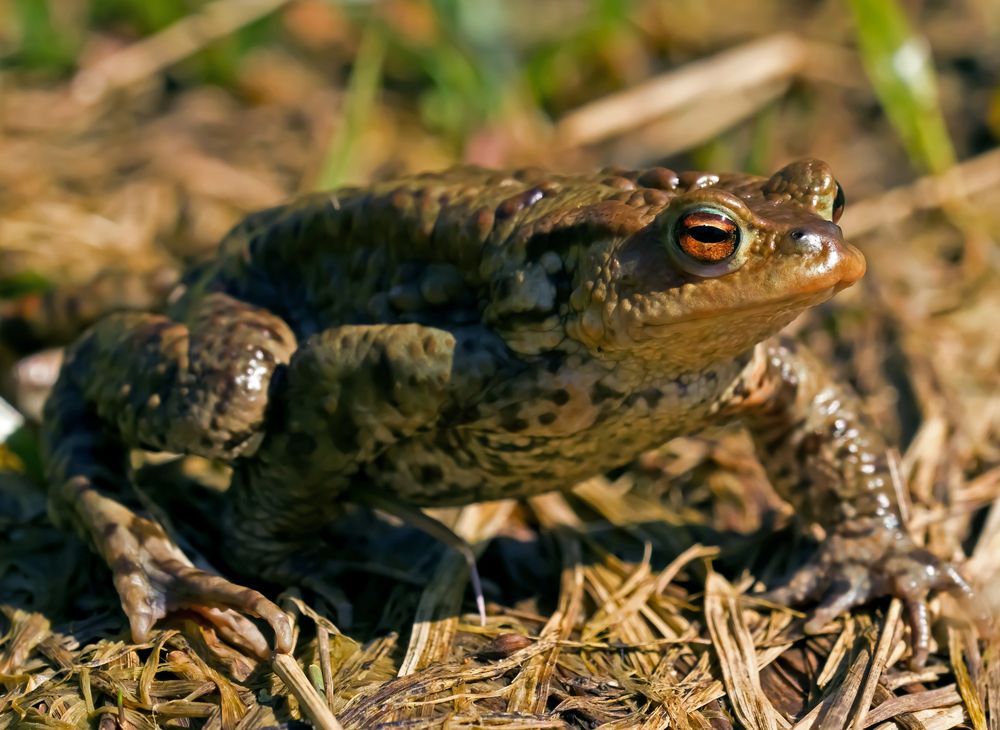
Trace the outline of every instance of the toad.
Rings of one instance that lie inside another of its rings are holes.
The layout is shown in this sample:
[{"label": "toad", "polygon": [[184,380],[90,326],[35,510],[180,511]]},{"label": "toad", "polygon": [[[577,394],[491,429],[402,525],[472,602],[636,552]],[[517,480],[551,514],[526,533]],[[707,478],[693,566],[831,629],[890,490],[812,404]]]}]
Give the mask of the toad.
[{"label": "toad", "polygon": [[790,604],[819,599],[804,629],[812,633],[855,605],[886,594],[900,597],[907,607],[918,663],[927,655],[929,628],[926,596],[937,588],[972,595],[956,569],[915,544],[902,526],[884,439],[863,412],[858,396],[795,343],[776,334],[797,315],[860,279],[866,261],[840,234],[844,196],[826,163],[802,159],[768,177],[673,172],[664,168],[576,175],[460,168],[309,196],[248,217],[224,239],[215,259],[186,273],[164,313],[117,313],[98,322],[72,346],[44,413],[51,511],[58,524],[73,526],[108,563],[135,640],[146,640],[154,623],[175,608],[188,608],[264,653],[269,646],[248,615],[270,624],[276,651],[289,651],[292,636],[286,615],[262,594],[195,567],[129,490],[126,458],[131,448],[194,454],[230,463],[234,471],[219,529],[236,566],[279,582],[300,575],[311,545],[347,501],[396,504],[407,510],[567,490],[579,481],[619,466],[673,437],[735,419],[750,429],[775,488],[805,520],[819,523],[827,534],[815,557],[769,598]]}]

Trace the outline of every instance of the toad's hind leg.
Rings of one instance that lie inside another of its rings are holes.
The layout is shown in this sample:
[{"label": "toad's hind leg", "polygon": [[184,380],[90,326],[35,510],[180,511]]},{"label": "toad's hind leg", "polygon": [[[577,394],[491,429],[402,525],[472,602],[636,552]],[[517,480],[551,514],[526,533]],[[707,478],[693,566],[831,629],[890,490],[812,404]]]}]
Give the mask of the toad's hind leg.
[{"label": "toad's hind leg", "polygon": [[229,459],[252,452],[260,443],[271,376],[277,367],[288,360],[296,344],[294,335],[281,319],[223,294],[210,294],[191,310],[183,323],[148,314],[118,314],[101,321],[72,348],[44,412],[50,488],[50,512],[57,523],[71,525],[107,562],[136,641],[145,641],[154,622],[173,609],[188,608],[203,614],[228,638],[265,655],[269,644],[243,613],[263,618],[275,630],[275,648],[288,651],[291,643],[290,625],[284,613],[261,594],[194,567],[158,521],[144,512],[126,478],[128,448],[137,447]]}]

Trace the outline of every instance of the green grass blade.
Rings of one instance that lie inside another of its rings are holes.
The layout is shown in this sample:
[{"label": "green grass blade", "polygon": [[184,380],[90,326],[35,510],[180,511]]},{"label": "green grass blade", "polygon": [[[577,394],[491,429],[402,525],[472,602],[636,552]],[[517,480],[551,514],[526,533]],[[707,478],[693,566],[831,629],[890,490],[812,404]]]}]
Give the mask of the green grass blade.
[{"label": "green grass blade", "polygon": [[50,4],[44,0],[16,0],[13,6],[13,16],[19,30],[20,40],[17,56],[19,62],[29,67],[57,72],[65,72],[73,67],[80,39],[69,34],[53,20]]},{"label": "green grass blade", "polygon": [[362,131],[371,114],[380,84],[387,43],[383,29],[376,23],[370,23],[365,30],[354,65],[343,106],[342,123],[332,137],[314,186],[320,190],[333,188],[343,183],[350,170],[353,152]]},{"label": "green grass blade", "polygon": [[939,103],[936,76],[927,39],[914,31],[905,13],[895,0],[849,0],[856,23],[856,35],[864,67],[889,119],[895,128],[915,165],[932,173],[942,173],[955,162],[955,154]]}]

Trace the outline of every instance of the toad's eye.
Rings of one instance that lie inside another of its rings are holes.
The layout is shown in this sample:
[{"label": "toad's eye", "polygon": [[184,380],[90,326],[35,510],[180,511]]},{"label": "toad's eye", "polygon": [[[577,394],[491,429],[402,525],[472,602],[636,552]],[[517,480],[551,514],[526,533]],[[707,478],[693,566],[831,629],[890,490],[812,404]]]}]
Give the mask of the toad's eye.
[{"label": "toad's eye", "polygon": [[837,183],[837,190],[832,208],[832,222],[837,223],[840,219],[844,211],[846,200],[843,189],[839,183]]},{"label": "toad's eye", "polygon": [[731,257],[737,250],[740,240],[740,228],[730,216],[716,211],[699,210],[685,214],[677,220],[676,236],[677,246],[688,256],[699,263],[710,264],[722,262]]}]

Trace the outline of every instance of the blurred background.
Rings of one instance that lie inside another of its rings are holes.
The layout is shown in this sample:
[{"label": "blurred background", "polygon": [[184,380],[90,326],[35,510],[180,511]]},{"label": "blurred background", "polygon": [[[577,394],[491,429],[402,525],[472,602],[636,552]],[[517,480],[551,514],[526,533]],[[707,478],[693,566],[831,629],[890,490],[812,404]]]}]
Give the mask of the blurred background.
[{"label": "blurred background", "polygon": [[299,192],[469,161],[492,166],[538,164],[569,170],[654,163],[766,173],[793,157],[812,154],[832,163],[853,203],[993,147],[1000,125],[996,39],[1000,11],[994,2],[767,2],[751,4],[676,0],[388,0],[376,2],[313,0],[7,0],[0,6],[2,274],[6,281],[28,272],[47,279],[85,278],[119,256],[189,258],[204,254],[241,215]]},{"label": "blurred background", "polygon": [[[998,284],[1000,213],[1000,4],[994,0],[762,0],[751,3],[695,0],[0,0],[0,374],[8,403],[0,480],[0,621],[0,729],[14,724],[13,696],[39,718],[59,715],[41,686],[60,686],[60,701],[75,708],[80,647],[121,634],[108,574],[45,520],[37,437],[31,421],[62,346],[99,308],[112,271],[142,272],[149,286],[128,294],[129,301],[155,302],[179,267],[211,254],[220,237],[245,214],[300,193],[465,162],[491,166],[539,165],[566,172],[616,165],[769,173],[798,156],[815,156],[830,162],[848,196],[842,227],[870,260],[866,281],[791,327],[862,392],[879,423],[901,447],[900,470],[913,495],[906,503],[913,532],[941,555],[972,556],[967,571],[999,607],[1000,511],[991,506],[1000,492],[1000,288]],[[733,580],[751,565],[758,576],[784,567],[751,562],[767,552],[769,526],[787,521],[738,433],[675,441],[625,474],[590,485],[561,504],[584,522],[618,527],[584,541],[547,534],[567,513],[545,501],[521,505],[479,537],[499,535],[482,559],[491,601],[525,632],[539,634],[557,604],[568,539],[584,557],[589,610],[600,613],[601,597],[623,588],[634,566],[659,565],[700,541],[723,545],[719,569]],[[406,640],[425,584],[445,553],[431,549],[416,566],[408,559],[419,536],[400,528],[379,538],[369,514],[346,528],[343,588],[318,600],[319,610],[344,624],[344,609],[354,614],[348,657],[375,651],[378,667],[329,702],[337,708],[386,681],[411,659]],[[799,678],[767,696],[795,716],[817,695],[808,673],[831,657],[831,644],[819,642],[789,671]],[[559,714],[560,722],[637,721],[660,707],[634,687],[613,695],[621,717],[579,708]],[[39,294],[70,289],[72,316],[46,330],[4,326],[39,303]],[[568,677],[647,676],[653,671],[641,660],[610,658],[554,667]],[[986,696],[987,676],[977,655],[953,725],[969,718],[970,696]],[[637,614],[599,631],[607,641],[624,641],[633,618],[662,640]],[[705,587],[695,579],[667,597],[684,611]],[[185,515],[190,543],[213,557],[196,516]],[[452,661],[465,643],[496,639],[490,632],[450,643],[434,659]],[[925,689],[955,682],[955,650],[950,659]],[[10,638],[34,620],[45,623],[27,646]],[[138,696],[128,707],[138,725],[148,706]],[[551,709],[560,701],[554,689],[533,710]],[[60,683],[51,683],[54,654],[64,662]],[[220,477],[202,464],[199,479],[218,485]],[[19,672],[39,680],[19,684],[4,678]],[[379,720],[411,716],[396,706]]]}]

